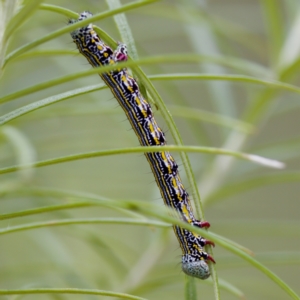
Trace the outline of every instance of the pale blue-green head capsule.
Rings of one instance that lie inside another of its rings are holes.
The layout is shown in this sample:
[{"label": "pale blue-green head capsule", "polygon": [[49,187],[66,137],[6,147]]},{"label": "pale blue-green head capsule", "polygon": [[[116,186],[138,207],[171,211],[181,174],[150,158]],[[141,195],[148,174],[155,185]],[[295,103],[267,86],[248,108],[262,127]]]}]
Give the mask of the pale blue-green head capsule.
[{"label": "pale blue-green head capsule", "polygon": [[198,261],[193,261],[187,262],[189,261],[183,261],[182,264],[182,269],[184,273],[190,276],[198,278],[203,280],[208,278],[210,275],[210,273],[208,265],[205,261],[206,260],[196,260]]}]

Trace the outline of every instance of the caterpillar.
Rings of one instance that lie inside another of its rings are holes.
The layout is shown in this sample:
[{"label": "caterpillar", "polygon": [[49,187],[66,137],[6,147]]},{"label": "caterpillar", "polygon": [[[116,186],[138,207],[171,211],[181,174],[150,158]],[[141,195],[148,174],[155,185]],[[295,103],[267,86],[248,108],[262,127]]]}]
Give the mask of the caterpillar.
[{"label": "caterpillar", "polygon": [[[136,80],[131,76],[126,68],[118,68],[117,62],[126,61],[128,57],[126,44],[118,43],[117,49],[114,51],[102,41],[94,30],[92,23],[71,32],[71,36],[79,51],[89,62],[94,67],[109,65],[116,65],[116,69],[99,75],[110,89],[124,111],[142,146],[161,146],[166,145],[166,139],[164,134],[154,119],[152,110],[150,105],[143,96],[140,91]],[[198,221],[194,216],[188,193],[185,189],[181,181],[178,170],[178,166],[169,152],[165,151],[161,152],[145,153],[165,204],[170,207],[176,210],[182,220],[194,226],[202,228],[211,226],[207,221]],[[182,271],[188,275],[202,279],[207,279],[210,275],[209,267],[207,263],[208,260],[215,263],[213,257],[204,251],[203,247],[208,244],[214,246],[213,242],[206,239],[197,234],[173,224],[174,231],[182,250]],[[70,19],[69,24],[78,22],[92,16],[91,12],[85,11],[80,14],[78,19]]]}]

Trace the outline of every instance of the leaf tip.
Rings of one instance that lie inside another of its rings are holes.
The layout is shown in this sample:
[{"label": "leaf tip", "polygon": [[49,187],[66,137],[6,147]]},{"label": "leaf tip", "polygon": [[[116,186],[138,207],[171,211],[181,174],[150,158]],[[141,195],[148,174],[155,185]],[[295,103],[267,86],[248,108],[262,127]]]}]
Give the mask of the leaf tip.
[{"label": "leaf tip", "polygon": [[251,154],[247,154],[247,158],[252,161],[265,166],[278,169],[282,169],[285,168],[285,164],[282,162],[275,160],[274,160],[267,158],[256,155]]}]

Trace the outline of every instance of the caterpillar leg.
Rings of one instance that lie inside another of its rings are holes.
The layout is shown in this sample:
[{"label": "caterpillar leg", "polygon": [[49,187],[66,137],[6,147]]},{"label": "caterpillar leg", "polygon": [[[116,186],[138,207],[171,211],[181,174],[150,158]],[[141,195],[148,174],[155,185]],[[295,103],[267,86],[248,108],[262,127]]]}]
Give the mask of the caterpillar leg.
[{"label": "caterpillar leg", "polygon": [[[192,222],[192,225],[200,228],[208,228],[210,227],[210,223],[206,221],[198,221],[196,220]],[[201,238],[200,241],[200,243],[202,247],[206,245],[213,245],[211,246],[215,247],[215,243],[209,240],[204,239],[206,238]]]},{"label": "caterpillar leg", "polygon": [[116,62],[127,61],[128,57],[127,46],[124,44],[120,42],[118,42],[118,46],[116,50],[114,51],[113,56],[113,60]]},{"label": "caterpillar leg", "polygon": [[200,228],[208,228],[210,227],[210,223],[206,221],[200,221],[196,220],[192,222],[192,226],[193,225]]},{"label": "caterpillar leg", "polygon": [[215,243],[213,241],[207,240],[203,238],[202,237],[201,243],[202,242],[204,247],[206,245],[210,245],[214,247],[215,247]]},{"label": "caterpillar leg", "polygon": [[214,263],[216,263],[214,259],[211,255],[207,254],[207,260],[209,260]]}]

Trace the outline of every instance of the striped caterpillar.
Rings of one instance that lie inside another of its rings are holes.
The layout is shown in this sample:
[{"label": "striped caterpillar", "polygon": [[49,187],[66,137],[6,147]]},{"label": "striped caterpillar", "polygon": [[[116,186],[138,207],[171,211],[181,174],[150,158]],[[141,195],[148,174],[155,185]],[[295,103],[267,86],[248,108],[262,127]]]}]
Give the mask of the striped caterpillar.
[{"label": "striped caterpillar", "polygon": [[[142,146],[161,146],[166,145],[166,139],[164,134],[157,124],[153,116],[152,110],[149,104],[142,95],[136,81],[128,72],[126,68],[121,69],[117,67],[118,62],[127,60],[127,50],[126,45],[119,43],[117,49],[114,51],[102,41],[94,30],[92,23],[87,26],[83,27],[71,32],[73,40],[81,54],[83,54],[90,64],[94,67],[116,64],[117,69],[100,75],[102,79],[108,86],[123,109]],[[178,166],[169,152],[161,152],[145,153],[164,201],[166,205],[176,210],[182,220],[194,226],[202,228],[211,226],[207,221],[199,221],[195,219],[190,202],[189,196],[182,183],[178,171]],[[187,275],[196,277],[201,279],[205,279],[209,277],[210,273],[208,265],[206,261],[209,260],[215,263],[214,259],[207,253],[203,251],[203,247],[208,244],[215,246],[214,243],[198,235],[174,224],[173,228],[183,253],[182,256],[182,269]],[[79,15],[77,20],[71,19],[68,24],[72,24],[92,16],[92,14],[86,11]]]}]

